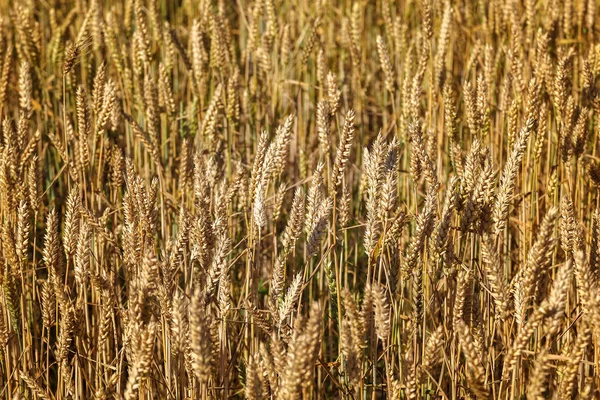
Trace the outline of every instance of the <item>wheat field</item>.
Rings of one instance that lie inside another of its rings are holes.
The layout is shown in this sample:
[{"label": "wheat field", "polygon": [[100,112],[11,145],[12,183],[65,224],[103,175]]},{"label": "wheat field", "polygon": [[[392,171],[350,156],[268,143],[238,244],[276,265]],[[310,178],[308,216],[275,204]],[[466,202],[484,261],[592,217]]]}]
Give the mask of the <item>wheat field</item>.
[{"label": "wheat field", "polygon": [[596,0],[317,0],[311,1],[273,0],[2,0],[0,4],[0,399],[45,399],[591,399],[600,397],[600,147],[600,26],[596,26]]}]

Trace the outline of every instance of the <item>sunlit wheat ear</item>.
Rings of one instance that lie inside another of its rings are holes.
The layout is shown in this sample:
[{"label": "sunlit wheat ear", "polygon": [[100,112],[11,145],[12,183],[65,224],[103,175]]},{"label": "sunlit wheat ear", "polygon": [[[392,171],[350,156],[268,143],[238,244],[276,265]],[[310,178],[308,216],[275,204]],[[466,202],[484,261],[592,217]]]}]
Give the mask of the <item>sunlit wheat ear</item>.
[{"label": "sunlit wheat ear", "polygon": [[205,383],[210,379],[214,363],[214,345],[212,341],[211,328],[212,321],[210,316],[206,314],[205,309],[206,305],[201,291],[198,287],[195,292],[190,305],[190,314],[189,318],[190,326],[190,339],[192,354],[192,365],[196,376],[201,382]]},{"label": "sunlit wheat ear", "polygon": [[437,201],[435,188],[431,187],[428,192],[423,208],[417,218],[415,231],[406,250],[405,264],[404,267],[405,271],[412,271],[417,265],[418,260],[424,248],[426,239],[431,233],[434,227],[436,208],[436,201]]},{"label": "sunlit wheat ear", "polygon": [[246,372],[246,382],[245,395],[247,399],[258,400],[263,398],[263,386],[261,377],[262,369],[258,353],[250,359],[247,365]]},{"label": "sunlit wheat ear", "polygon": [[305,194],[301,188],[297,188],[294,195],[288,221],[283,236],[284,255],[293,249],[302,231],[304,225],[305,211]]},{"label": "sunlit wheat ear", "polygon": [[14,50],[12,44],[6,49],[2,65],[2,74],[0,78],[0,104],[4,104],[6,100],[9,74],[11,74],[12,64],[13,66]]},{"label": "sunlit wheat ear", "polygon": [[[75,327],[75,310],[71,304],[61,304],[59,328],[58,339],[57,338],[56,349],[57,359],[60,364],[62,373],[67,372],[68,364],[67,358],[73,341],[73,331]],[[68,380],[69,378],[67,375],[63,374],[63,379]]]},{"label": "sunlit wheat ear", "polygon": [[323,155],[328,156],[329,152],[329,135],[331,119],[330,118],[329,103],[325,101],[320,101],[317,106],[317,129],[319,141],[320,148]]},{"label": "sunlit wheat ear", "polygon": [[594,294],[598,286],[598,282],[593,273],[583,251],[576,252],[574,257],[575,273],[577,288],[577,293],[582,304],[583,309],[595,316],[598,317],[597,307],[599,303],[599,297]]},{"label": "sunlit wheat ear", "polygon": [[264,165],[263,165],[266,157],[268,145],[268,132],[263,130],[259,137],[255,155],[251,173],[251,181],[249,191],[251,198],[254,199],[256,195],[256,188],[263,174]]},{"label": "sunlit wheat ear", "polygon": [[517,173],[524,155],[528,140],[535,127],[536,120],[532,118],[527,120],[513,146],[513,148],[504,167],[500,180],[497,197],[493,211],[492,220],[494,223],[494,232],[498,234],[503,231],[506,226],[506,220],[516,183]]},{"label": "sunlit wheat ear", "polygon": [[307,243],[307,252],[309,257],[316,255],[320,247],[321,241],[325,234],[325,232],[329,226],[329,221],[333,206],[332,199],[328,197],[320,202],[317,206],[317,210],[314,217],[310,228],[308,232]]},{"label": "sunlit wheat ear", "polygon": [[[561,317],[564,312],[565,303],[568,286],[572,277],[572,261],[569,261],[562,266],[556,278],[553,283],[548,295],[527,320],[520,327],[510,349],[505,359],[505,366],[509,366],[509,369],[505,369],[504,374],[507,374],[517,365],[518,359],[526,349],[530,338],[533,333],[544,321],[548,317],[550,322],[554,318]],[[553,334],[556,334],[556,330],[554,330]]]},{"label": "sunlit wheat ear", "polygon": [[498,316],[502,316],[506,314],[508,310],[508,304],[507,287],[504,275],[503,266],[498,256],[493,248],[493,243],[490,237],[482,242],[482,258],[485,264],[485,273],[489,282],[490,288],[497,310]]},{"label": "sunlit wheat ear", "polygon": [[436,168],[431,157],[428,153],[424,141],[421,124],[418,120],[409,121],[409,130],[411,137],[412,150],[411,157],[411,170],[416,169],[413,174],[416,184],[420,178],[420,173],[423,172],[428,184],[437,190],[439,187],[439,183]]},{"label": "sunlit wheat ear", "polygon": [[19,67],[19,86],[20,106],[21,110],[28,119],[31,116],[32,110],[32,92],[33,88],[32,86],[31,65],[26,61],[21,63]]},{"label": "sunlit wheat ear", "polygon": [[314,376],[314,365],[319,353],[320,335],[322,320],[321,310],[316,302],[311,305],[309,318],[299,317],[294,327],[294,331],[289,344],[285,365],[282,376],[282,381],[280,389],[280,394],[286,398],[295,398],[305,389],[309,387]]},{"label": "sunlit wheat ear", "polygon": [[79,62],[81,58],[91,50],[92,41],[90,36],[85,34],[87,23],[89,20],[88,18],[81,27],[78,37],[73,41],[67,41],[64,51],[64,56],[62,68],[62,75],[64,76],[70,73]]},{"label": "sunlit wheat ear", "polygon": [[322,191],[324,184],[322,174],[324,167],[324,163],[319,163],[313,173],[310,182],[306,199],[306,207],[305,230],[307,234],[311,231],[313,224],[317,217],[320,205],[323,200],[323,195]]},{"label": "sunlit wheat ear", "polygon": [[339,204],[338,217],[338,221],[341,228],[346,228],[352,217],[351,214],[352,212],[350,204],[351,200],[350,193],[347,187],[344,184],[342,187],[342,192]]},{"label": "sunlit wheat ear", "polygon": [[116,107],[117,97],[117,90],[114,82],[109,80],[104,87],[104,91],[102,105],[97,114],[96,127],[96,134],[101,135],[108,127],[108,126],[113,108]]},{"label": "sunlit wheat ear", "polygon": [[422,372],[430,372],[442,361],[443,357],[442,351],[444,346],[444,327],[440,325],[431,335],[427,341],[421,366],[421,371],[420,375],[422,381],[426,375]]},{"label": "sunlit wheat ear", "polygon": [[34,378],[22,370],[19,374],[21,378],[25,383],[30,390],[34,394],[41,399],[46,400],[52,398],[48,395],[47,390],[45,390],[38,384]]},{"label": "sunlit wheat ear", "polygon": [[383,71],[384,76],[385,86],[388,91],[392,93],[394,92],[395,82],[394,77],[394,73],[387,47],[385,43],[384,39],[381,35],[377,35],[377,50],[379,57],[380,64]]},{"label": "sunlit wheat ear", "polygon": [[519,324],[523,324],[524,315],[532,296],[536,289],[540,276],[547,273],[546,268],[548,269],[554,247],[555,241],[552,236],[555,222],[558,216],[558,209],[552,208],[547,213],[540,227],[536,241],[530,250],[527,257],[527,261],[524,268],[520,269],[515,280],[514,292],[515,318]]},{"label": "sunlit wheat ear", "polygon": [[289,150],[289,146],[292,136],[293,131],[294,115],[288,115],[282,124],[276,130],[274,141],[269,148],[267,158],[272,160],[268,164],[270,167],[268,173],[271,177],[277,178],[281,175],[285,168],[288,160]]},{"label": "sunlit wheat ear", "polygon": [[583,320],[581,330],[578,332],[577,337],[567,360],[562,379],[559,384],[558,393],[564,396],[568,397],[572,396],[576,386],[577,372],[580,366],[582,360],[582,356],[586,353],[593,328],[589,326],[589,322]]},{"label": "sunlit wheat ear", "polygon": [[552,367],[549,350],[544,348],[536,357],[533,370],[528,382],[527,389],[528,397],[539,399],[543,399],[548,383],[547,381],[552,371]]},{"label": "sunlit wheat ear", "polygon": [[21,200],[17,210],[17,223],[15,239],[15,251],[18,261],[19,269],[23,271],[28,261],[29,255],[29,242],[32,228],[30,220],[31,214],[29,206],[25,200]]},{"label": "sunlit wheat ear", "polygon": [[488,395],[488,391],[485,380],[485,370],[483,367],[483,354],[479,354],[474,343],[474,341],[469,328],[461,318],[457,324],[457,332],[462,351],[465,356],[466,364],[466,371],[467,381],[469,385],[468,389],[473,392],[478,399],[485,399]]},{"label": "sunlit wheat ear", "polygon": [[378,285],[374,285],[373,288],[374,299],[375,321],[375,328],[379,339],[386,343],[390,332],[390,318],[389,303],[387,295],[382,287]]},{"label": "sunlit wheat ear", "polygon": [[346,115],[336,154],[336,155],[332,171],[332,181],[337,188],[342,182],[347,163],[350,155],[350,151],[355,129],[354,125],[355,113],[353,110],[349,110]]},{"label": "sunlit wheat ear", "polygon": [[364,319],[354,299],[348,290],[344,288],[341,293],[342,297],[345,317],[343,324],[344,328],[341,332],[340,341],[341,339],[342,353],[346,358],[346,373],[352,385],[356,386],[360,383],[361,376],[363,355],[363,351],[362,347],[364,340],[366,329]]},{"label": "sunlit wheat ear", "polygon": [[467,81],[464,86],[463,93],[465,100],[465,109],[467,121],[470,130],[473,136],[479,136],[481,123],[480,122],[480,117],[479,110],[476,104],[476,89],[470,81]]},{"label": "sunlit wheat ear", "polygon": [[565,195],[561,200],[560,205],[560,213],[559,228],[561,248],[570,256],[583,249],[583,239],[580,233],[579,228],[575,220],[575,214],[574,205],[569,195]]},{"label": "sunlit wheat ear", "polygon": [[76,61],[81,52],[81,47],[76,44],[72,42],[68,42],[65,51],[65,60],[63,64],[63,76],[69,73],[75,64]]},{"label": "sunlit wheat ear", "polygon": [[275,198],[273,204],[273,221],[278,221],[282,214],[283,201],[285,200],[286,188],[287,190],[285,183],[281,183],[283,184],[280,184],[275,195]]},{"label": "sunlit wheat ear", "polygon": [[452,31],[453,26],[452,25],[453,10],[450,2],[446,1],[444,3],[444,8],[438,42],[438,48],[434,62],[435,70],[435,83],[438,88],[442,88],[445,82],[446,64],[446,60],[445,60],[448,49],[448,45]]},{"label": "sunlit wheat ear", "polygon": [[74,267],[75,279],[78,285],[82,285],[86,283],[89,276],[90,260],[90,249],[89,251],[91,233],[90,232],[90,228],[87,222],[81,222],[80,229],[74,257]]},{"label": "sunlit wheat ear", "polygon": [[263,183],[259,182],[256,188],[256,195],[254,199],[253,212],[254,222],[259,229],[266,226],[267,219],[266,215],[265,194],[266,189]]},{"label": "sunlit wheat ear", "polygon": [[460,190],[459,179],[453,175],[447,185],[444,203],[441,215],[435,226],[432,236],[433,240],[430,241],[430,253],[433,258],[436,259],[442,256],[451,257],[451,244],[450,230],[453,216],[455,210],[459,204],[460,198],[459,188]]},{"label": "sunlit wheat ear", "polygon": [[289,286],[287,292],[279,306],[278,313],[278,325],[281,325],[288,318],[292,311],[295,304],[299,299],[303,289],[303,283],[302,274],[299,272]]},{"label": "sunlit wheat ear", "polygon": [[139,390],[143,381],[150,372],[157,325],[153,320],[139,332],[139,335],[134,336],[133,351],[136,359],[132,361],[125,391],[125,400],[134,399],[138,397]]}]

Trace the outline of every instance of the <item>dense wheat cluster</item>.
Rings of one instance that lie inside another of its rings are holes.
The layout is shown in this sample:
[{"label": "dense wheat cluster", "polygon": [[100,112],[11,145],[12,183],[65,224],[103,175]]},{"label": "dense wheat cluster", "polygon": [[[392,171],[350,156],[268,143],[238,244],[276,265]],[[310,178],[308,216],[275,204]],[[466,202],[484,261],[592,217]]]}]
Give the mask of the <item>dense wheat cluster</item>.
[{"label": "dense wheat cluster", "polygon": [[595,0],[416,0],[319,0],[310,2],[286,0],[76,0],[0,1],[0,399],[436,399],[590,399],[599,397],[600,337],[600,82],[600,45]]}]

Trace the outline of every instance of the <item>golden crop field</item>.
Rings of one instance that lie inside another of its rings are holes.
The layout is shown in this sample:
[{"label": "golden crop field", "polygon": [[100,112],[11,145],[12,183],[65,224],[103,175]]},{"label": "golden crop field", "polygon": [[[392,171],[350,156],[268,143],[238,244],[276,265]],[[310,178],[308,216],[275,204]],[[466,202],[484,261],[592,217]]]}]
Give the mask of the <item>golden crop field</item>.
[{"label": "golden crop field", "polygon": [[600,397],[600,147],[600,27],[595,23],[598,7],[595,0],[313,0],[24,0],[0,1],[0,398],[5,399],[511,399],[591,399]]}]

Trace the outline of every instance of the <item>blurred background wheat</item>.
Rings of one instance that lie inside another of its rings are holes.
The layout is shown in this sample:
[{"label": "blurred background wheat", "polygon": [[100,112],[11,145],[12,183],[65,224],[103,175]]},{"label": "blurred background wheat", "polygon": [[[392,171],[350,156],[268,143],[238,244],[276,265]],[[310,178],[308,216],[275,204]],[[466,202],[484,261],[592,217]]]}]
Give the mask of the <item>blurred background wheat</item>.
[{"label": "blurred background wheat", "polygon": [[0,399],[323,399],[493,399],[598,398],[600,351],[600,228],[599,195],[600,48],[594,0],[418,0],[318,0],[310,2],[283,0],[0,1]]}]

